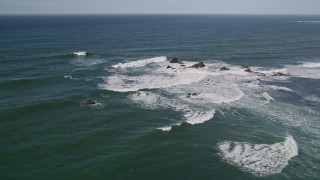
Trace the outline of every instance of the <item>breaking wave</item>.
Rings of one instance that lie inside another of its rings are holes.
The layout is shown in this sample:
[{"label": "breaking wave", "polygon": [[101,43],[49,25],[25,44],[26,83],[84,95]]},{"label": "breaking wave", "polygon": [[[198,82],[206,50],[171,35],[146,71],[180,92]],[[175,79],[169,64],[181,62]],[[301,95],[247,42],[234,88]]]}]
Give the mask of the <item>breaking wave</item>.
[{"label": "breaking wave", "polygon": [[213,110],[206,110],[199,108],[193,108],[174,99],[170,99],[162,96],[161,95],[150,92],[138,91],[137,93],[129,95],[129,98],[134,102],[147,109],[153,109],[151,110],[160,109],[170,109],[182,113],[184,117],[184,120],[176,122],[168,126],[157,128],[166,131],[170,131],[173,125],[174,126],[178,126],[182,123],[185,122],[193,125],[196,124],[200,124],[213,118],[215,111]]},{"label": "breaking wave", "polygon": [[160,56],[162,57],[156,57],[148,59],[144,59],[131,62],[125,63],[121,63],[114,65],[111,66],[114,68],[127,68],[138,67],[142,67],[148,64],[153,63],[165,62],[168,59],[164,56]]},{"label": "breaking wave", "polygon": [[279,173],[288,165],[288,161],[292,158],[298,155],[298,147],[296,142],[292,136],[288,136],[284,142],[277,143],[269,145],[270,144],[252,144],[244,142],[237,142],[225,141],[218,144],[218,147],[220,151],[220,154],[225,161],[233,165],[238,167],[242,170],[250,173],[257,176],[265,176]]},{"label": "breaking wave", "polygon": [[313,68],[320,67],[320,63],[309,62],[305,62],[301,64],[301,66],[309,68]]}]

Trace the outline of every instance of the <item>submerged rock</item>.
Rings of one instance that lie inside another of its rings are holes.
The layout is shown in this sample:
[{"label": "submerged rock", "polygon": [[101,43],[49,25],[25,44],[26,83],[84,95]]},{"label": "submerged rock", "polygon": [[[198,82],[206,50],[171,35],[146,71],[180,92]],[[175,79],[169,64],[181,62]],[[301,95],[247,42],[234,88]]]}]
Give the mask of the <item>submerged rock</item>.
[{"label": "submerged rock", "polygon": [[259,72],[254,72],[256,75],[261,76],[266,76],[266,74]]},{"label": "submerged rock", "polygon": [[170,60],[170,63],[179,63],[179,60],[176,58],[172,58],[174,59]]},{"label": "submerged rock", "polygon": [[231,69],[225,66],[224,65],[221,69],[220,67],[220,71],[227,71]]},{"label": "submerged rock", "polygon": [[188,68],[201,68],[205,67],[204,63],[203,62],[199,62],[199,63],[193,65]]},{"label": "submerged rock", "polygon": [[90,105],[96,104],[96,102],[90,99],[86,99],[88,100],[85,100],[85,104]]},{"label": "submerged rock", "polygon": [[272,76],[290,76],[290,74],[288,74],[280,72],[274,72]]}]

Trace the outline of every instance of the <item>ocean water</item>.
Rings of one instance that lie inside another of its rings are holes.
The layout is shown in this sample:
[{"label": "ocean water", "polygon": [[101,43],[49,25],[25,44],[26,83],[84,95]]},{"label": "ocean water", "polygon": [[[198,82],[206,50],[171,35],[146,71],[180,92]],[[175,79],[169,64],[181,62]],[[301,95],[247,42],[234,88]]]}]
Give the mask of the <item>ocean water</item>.
[{"label": "ocean water", "polygon": [[[320,16],[259,16],[179,15],[135,15],[79,16],[0,16],[0,179],[228,179],[320,179]],[[198,61],[206,65],[202,68],[189,68]],[[178,58],[181,64],[168,62],[173,58]],[[248,72],[241,66],[249,66],[253,72]],[[88,99],[95,101],[94,105],[85,104]],[[289,76],[274,76],[278,72]],[[230,69],[225,71],[219,69],[224,66]]]}]

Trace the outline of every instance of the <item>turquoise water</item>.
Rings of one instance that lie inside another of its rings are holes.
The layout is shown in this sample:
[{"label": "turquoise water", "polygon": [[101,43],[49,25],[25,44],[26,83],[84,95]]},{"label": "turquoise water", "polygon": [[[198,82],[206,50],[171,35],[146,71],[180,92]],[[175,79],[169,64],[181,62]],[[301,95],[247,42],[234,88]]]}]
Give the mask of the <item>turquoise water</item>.
[{"label": "turquoise water", "polygon": [[[319,179],[320,171],[320,124],[319,120],[320,100],[320,16],[156,16],[139,15],[133,16],[118,15],[111,16],[0,16],[0,23],[0,170],[0,179]],[[202,61],[207,66],[198,69],[188,68],[168,62],[176,56],[187,67]],[[249,66],[253,72],[245,72],[241,66]],[[278,71],[291,76],[272,76]],[[222,66],[229,67],[230,71],[219,71]],[[95,101],[94,105],[85,104],[88,99]],[[187,93],[198,93],[188,98]],[[174,68],[167,69],[168,64]]]}]

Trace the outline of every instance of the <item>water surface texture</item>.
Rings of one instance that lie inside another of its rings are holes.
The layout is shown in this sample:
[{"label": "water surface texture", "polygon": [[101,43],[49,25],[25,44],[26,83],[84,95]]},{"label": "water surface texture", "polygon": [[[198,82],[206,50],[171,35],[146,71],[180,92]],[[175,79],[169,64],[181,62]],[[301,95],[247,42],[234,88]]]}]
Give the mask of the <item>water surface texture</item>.
[{"label": "water surface texture", "polygon": [[[318,179],[320,175],[320,30],[320,17],[314,16],[181,16],[136,15],[78,16],[0,16],[0,179],[187,179]],[[191,68],[194,64],[201,62],[206,66],[200,68]],[[178,58],[179,63],[170,63],[171,58]],[[91,99],[95,104],[86,104]]]}]

